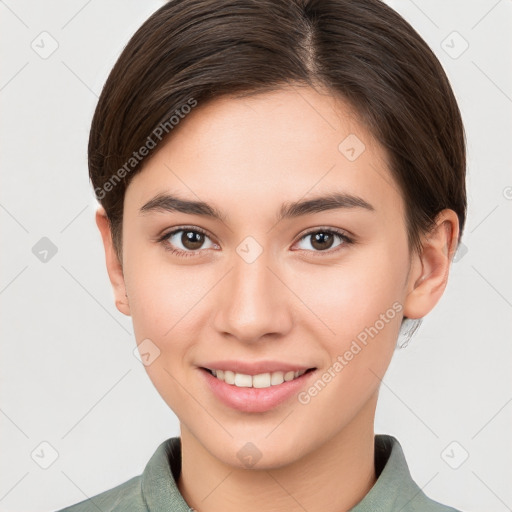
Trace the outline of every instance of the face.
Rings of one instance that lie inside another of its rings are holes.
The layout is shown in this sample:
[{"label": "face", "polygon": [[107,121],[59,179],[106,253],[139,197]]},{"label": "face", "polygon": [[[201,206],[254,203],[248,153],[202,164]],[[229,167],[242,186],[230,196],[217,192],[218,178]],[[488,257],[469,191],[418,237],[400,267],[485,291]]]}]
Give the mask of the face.
[{"label": "face", "polygon": [[[145,340],[148,375],[166,403],[176,413],[182,425],[208,453],[227,464],[240,466],[245,452],[261,457],[259,466],[268,468],[286,465],[359,428],[371,428],[379,384],[393,353],[413,276],[407,241],[403,200],[389,170],[385,153],[344,102],[310,88],[294,87],[241,99],[222,98],[197,107],[179,125],[168,142],[162,145],[130,184],[125,194],[123,228],[123,277],[128,303],[124,311],[132,316],[137,345]],[[154,197],[166,195],[173,197],[153,202]]]}]

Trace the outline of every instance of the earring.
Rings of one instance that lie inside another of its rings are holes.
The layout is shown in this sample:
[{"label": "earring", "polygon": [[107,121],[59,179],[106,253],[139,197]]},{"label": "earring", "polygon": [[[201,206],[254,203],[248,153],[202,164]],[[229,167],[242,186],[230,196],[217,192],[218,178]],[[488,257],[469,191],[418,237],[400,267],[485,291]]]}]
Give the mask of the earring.
[{"label": "earring", "polygon": [[401,349],[406,348],[415,332],[416,332],[422,323],[423,319],[416,319],[404,318],[400,330],[397,342],[397,347]]}]

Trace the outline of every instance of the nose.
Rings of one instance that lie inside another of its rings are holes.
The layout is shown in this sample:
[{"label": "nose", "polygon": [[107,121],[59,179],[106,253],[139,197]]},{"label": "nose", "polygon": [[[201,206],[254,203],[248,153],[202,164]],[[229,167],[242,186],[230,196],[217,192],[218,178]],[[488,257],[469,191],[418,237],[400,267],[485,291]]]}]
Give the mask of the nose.
[{"label": "nose", "polygon": [[280,337],[289,332],[293,325],[292,302],[293,293],[286,287],[286,280],[272,266],[264,251],[255,261],[249,263],[237,255],[234,255],[233,267],[226,277],[222,281],[217,291],[216,310],[213,321],[213,325],[217,332],[224,336],[230,335],[245,343],[253,343],[264,338],[273,338]]}]

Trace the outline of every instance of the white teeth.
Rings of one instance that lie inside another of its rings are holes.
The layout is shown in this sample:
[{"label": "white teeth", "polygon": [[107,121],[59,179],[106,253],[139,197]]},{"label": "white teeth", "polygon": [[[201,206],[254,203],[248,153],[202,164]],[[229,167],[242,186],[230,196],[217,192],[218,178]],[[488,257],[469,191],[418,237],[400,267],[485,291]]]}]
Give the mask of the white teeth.
[{"label": "white teeth", "polygon": [[235,383],[235,373],[231,371],[224,371],[224,380],[227,384],[231,384],[234,385]]},{"label": "white teeth", "polygon": [[289,371],[284,374],[284,380],[286,381],[290,381],[294,379],[295,377],[295,373],[293,371]]},{"label": "white teeth", "polygon": [[257,388],[266,388],[271,386],[271,375],[270,373],[266,373],[264,374],[259,374],[252,377],[252,387]]},{"label": "white teeth", "polygon": [[238,373],[235,373],[235,383],[234,381],[235,386],[240,387],[252,387],[252,377],[249,375],[242,374]]},{"label": "white teeth", "polygon": [[278,385],[283,383],[284,381],[284,373],[279,371],[271,374],[271,385]]},{"label": "white teeth", "polygon": [[279,385],[286,381],[290,381],[303,375],[307,370],[284,372],[280,371],[269,373],[258,374],[253,376],[234,372],[227,370],[211,370],[212,374],[218,379],[235,386],[240,387],[266,388],[272,386]]}]

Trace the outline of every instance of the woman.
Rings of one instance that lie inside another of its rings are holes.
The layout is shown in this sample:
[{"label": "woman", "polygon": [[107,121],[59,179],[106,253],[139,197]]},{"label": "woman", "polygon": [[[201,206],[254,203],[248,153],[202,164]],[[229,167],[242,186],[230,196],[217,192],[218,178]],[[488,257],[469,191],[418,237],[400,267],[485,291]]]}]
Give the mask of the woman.
[{"label": "woman", "polygon": [[403,330],[418,323],[437,304],[446,287],[451,261],[462,235],[466,213],[464,128],[454,95],[441,65],[423,40],[397,13],[378,0],[342,1],[185,0],[168,2],[147,20],[128,43],[105,83],[92,123],[89,145],[90,177],[101,205],[95,217],[104,242],[107,268],[119,311],[132,317],[140,357],[153,384],[180,421],[181,436],[162,442],[141,475],[65,510],[74,512],[93,510],[300,511],[454,511],[428,498],[412,479],[397,439],[373,433],[378,389]]}]

